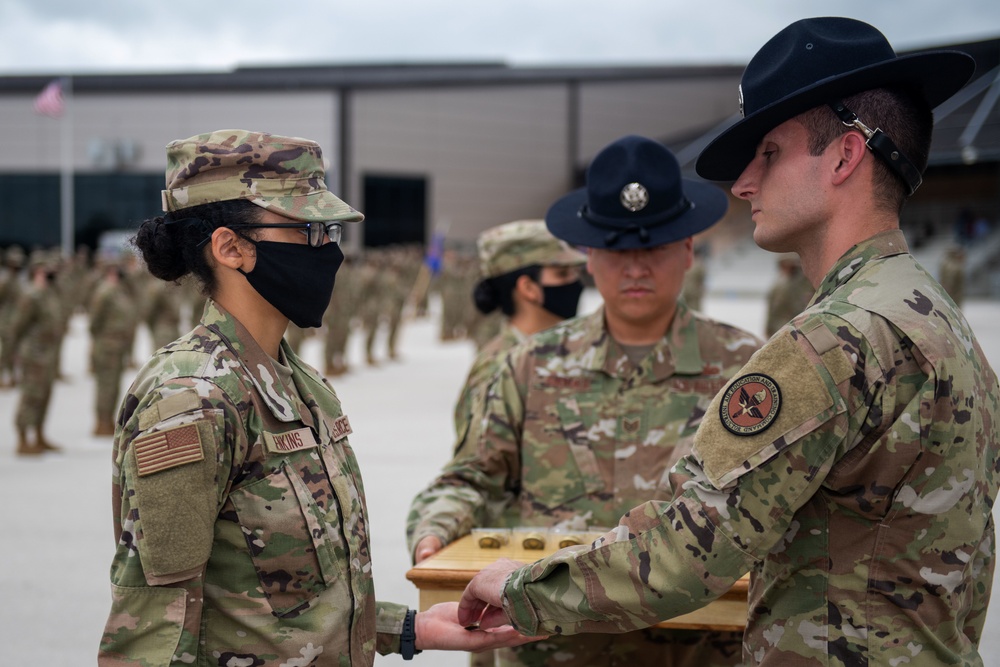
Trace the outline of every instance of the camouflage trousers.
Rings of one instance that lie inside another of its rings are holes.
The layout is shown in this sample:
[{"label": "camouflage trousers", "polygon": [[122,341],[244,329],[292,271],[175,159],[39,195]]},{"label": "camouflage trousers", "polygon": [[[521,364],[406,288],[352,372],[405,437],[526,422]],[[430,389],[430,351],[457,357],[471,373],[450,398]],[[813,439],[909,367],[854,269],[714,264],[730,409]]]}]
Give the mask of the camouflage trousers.
[{"label": "camouflage trousers", "polygon": [[742,665],[742,632],[724,632],[649,628],[622,634],[589,634],[555,637],[511,649],[497,650],[496,666],[501,667],[729,667]]},{"label": "camouflage trousers", "polygon": [[120,396],[122,375],[125,368],[126,360],[127,344],[123,341],[113,344],[97,344],[92,348],[91,361],[95,382],[95,415],[98,422],[113,423]]},{"label": "camouflage trousers", "polygon": [[456,335],[463,327],[464,311],[466,310],[452,300],[442,298],[441,331],[441,339],[449,339]]},{"label": "camouflage trousers", "polygon": [[335,359],[342,359],[345,355],[350,333],[350,322],[348,318],[340,318],[335,315],[333,321],[328,325],[324,345],[324,360],[326,367],[330,367],[333,363]]},{"label": "camouflage trousers", "polygon": [[365,351],[367,359],[373,359],[374,343],[378,330],[380,322],[380,312],[370,308],[363,312],[362,319],[362,326],[365,333]]},{"label": "camouflage trousers", "polygon": [[43,355],[25,354],[22,358],[21,365],[22,375],[20,385],[20,399],[16,413],[15,422],[18,429],[23,430],[31,428],[40,429],[44,423],[58,369],[58,356],[51,352]]},{"label": "camouflage trousers", "polygon": [[0,329],[0,379],[15,379],[15,348],[9,326]]},{"label": "camouflage trousers", "polygon": [[390,357],[395,357],[398,337],[402,322],[403,304],[393,304],[389,314],[389,318],[387,323],[388,331],[387,347]]}]

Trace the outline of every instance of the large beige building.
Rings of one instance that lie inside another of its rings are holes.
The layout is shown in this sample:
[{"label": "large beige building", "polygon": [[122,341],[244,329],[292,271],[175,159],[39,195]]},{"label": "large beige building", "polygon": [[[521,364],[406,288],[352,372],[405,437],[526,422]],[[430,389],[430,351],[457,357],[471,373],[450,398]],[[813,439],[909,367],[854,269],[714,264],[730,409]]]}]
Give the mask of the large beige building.
[{"label": "large beige building", "polygon": [[[543,216],[550,202],[581,182],[587,163],[602,146],[627,133],[643,134],[669,143],[689,170],[700,147],[717,128],[733,121],[743,64],[671,67],[526,68],[487,63],[243,68],[223,73],[76,76],[66,81],[66,111],[60,119],[41,115],[32,108],[35,96],[55,77],[0,77],[0,245],[59,245],[67,242],[62,232],[68,218],[60,213],[61,182],[73,182],[73,242],[93,245],[104,231],[134,227],[143,218],[158,214],[166,142],[215,129],[240,128],[309,137],[324,146],[331,188],[369,217],[346,241],[352,247],[426,241],[439,231],[454,245],[468,245],[484,228],[514,219]],[[968,199],[996,217],[999,151],[994,127],[991,146],[977,146],[976,184]],[[938,165],[929,172],[926,206],[938,222],[954,214],[948,175],[961,160],[940,149]],[[945,124],[960,131],[968,126],[979,97],[948,113]],[[980,59],[989,52],[996,67],[998,40],[966,46]]]}]

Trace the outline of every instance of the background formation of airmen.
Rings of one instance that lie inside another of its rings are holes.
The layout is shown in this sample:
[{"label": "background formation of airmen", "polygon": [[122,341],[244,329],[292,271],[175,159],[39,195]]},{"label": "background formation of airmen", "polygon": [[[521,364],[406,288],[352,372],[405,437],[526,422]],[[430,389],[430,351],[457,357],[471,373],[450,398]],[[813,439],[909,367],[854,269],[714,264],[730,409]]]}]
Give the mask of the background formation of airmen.
[{"label": "background formation of airmen", "polygon": [[[204,297],[189,282],[174,286],[153,279],[128,250],[113,258],[93,257],[84,249],[67,259],[56,250],[25,250],[15,245],[3,250],[0,268],[0,389],[21,391],[14,427],[18,435],[17,454],[29,456],[59,449],[44,436],[44,423],[53,384],[59,379],[59,350],[72,314],[85,311],[92,340],[90,367],[95,379],[94,436],[112,436],[122,374],[137,363],[132,357],[137,326],[146,326],[154,349],[174,340],[194,321],[204,307]],[[476,309],[471,294],[481,275],[476,255],[451,249],[444,252],[439,273],[431,274],[424,261],[424,248],[413,245],[367,249],[363,256],[348,256],[339,272],[336,287],[321,330],[304,330],[290,324],[286,338],[299,351],[307,336],[318,336],[323,350],[323,370],[329,378],[348,373],[347,346],[352,332],[362,337],[366,364],[372,366],[399,357],[399,341],[405,318],[427,316],[427,297],[434,292],[440,300],[440,341],[469,340],[479,349],[499,333],[504,319],[499,313],[484,315]],[[779,256],[777,277],[767,296],[766,335],[770,335],[807,305],[814,292],[801,272],[796,255]],[[686,276],[682,297],[693,310],[700,310],[705,286],[705,258],[710,250],[704,245],[697,247],[695,261]],[[961,247],[947,253],[939,268],[942,283],[960,306],[963,298],[964,260]]]},{"label": "background formation of airmen", "polygon": [[[95,379],[94,436],[113,436],[122,374],[141,360],[132,359],[137,327],[147,328],[154,350],[175,339],[200,316],[206,298],[188,281],[176,286],[153,279],[128,250],[113,257],[94,256],[85,249],[66,259],[55,249],[26,250],[14,244],[0,252],[0,389],[21,392],[15,419],[18,455],[35,455],[60,449],[44,437],[44,424],[53,385],[59,378],[59,351],[72,314],[86,313],[91,343],[89,367]],[[413,315],[426,315],[428,291],[439,291],[446,320],[459,322],[447,337],[442,326],[442,341],[474,337],[485,342],[496,332],[500,320],[484,317],[475,312],[470,295],[478,276],[476,264],[456,254],[439,275],[419,277],[426,269],[421,246],[395,246],[366,250],[363,257],[348,257],[338,275],[337,284],[322,330],[306,330],[290,325],[286,338],[298,349],[309,335],[321,337],[324,373],[331,378],[349,372],[346,349],[352,331],[363,338],[367,365],[375,366],[385,360],[397,360],[407,304],[413,304]]]}]

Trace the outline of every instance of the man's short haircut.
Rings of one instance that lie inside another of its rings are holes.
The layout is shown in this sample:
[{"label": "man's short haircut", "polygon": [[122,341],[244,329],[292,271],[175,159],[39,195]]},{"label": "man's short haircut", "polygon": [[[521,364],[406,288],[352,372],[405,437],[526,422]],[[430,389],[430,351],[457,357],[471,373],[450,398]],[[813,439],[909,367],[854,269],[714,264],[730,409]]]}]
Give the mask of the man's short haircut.
[{"label": "man's short haircut", "polygon": [[[873,130],[880,128],[922,173],[927,165],[933,127],[933,112],[919,96],[904,88],[879,88],[858,93],[843,99],[845,106],[856,114],[859,120]],[[805,127],[809,135],[809,150],[812,155],[820,155],[832,141],[850,130],[828,106],[820,106],[801,114],[798,119]],[[902,180],[892,172],[884,161],[874,155],[873,190],[877,206],[900,213],[906,199],[906,188]]]}]

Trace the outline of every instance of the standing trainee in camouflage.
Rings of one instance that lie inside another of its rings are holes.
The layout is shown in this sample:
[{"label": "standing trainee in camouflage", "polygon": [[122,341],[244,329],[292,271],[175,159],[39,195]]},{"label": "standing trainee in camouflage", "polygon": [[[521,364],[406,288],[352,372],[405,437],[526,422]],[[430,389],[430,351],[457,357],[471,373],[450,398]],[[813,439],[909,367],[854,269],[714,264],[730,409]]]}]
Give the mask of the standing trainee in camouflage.
[{"label": "standing trainee in camouflage", "polygon": [[[527,337],[574,315],[583,288],[578,271],[586,257],[546,231],[544,220],[524,220],[504,224],[487,230],[477,240],[481,279],[474,292],[475,307],[483,314],[502,313],[504,325],[501,331],[480,350],[469,372],[454,409],[454,420],[456,436],[455,457],[464,455],[463,445],[476,446],[475,440],[467,437],[471,420],[481,415],[489,381],[501,367],[507,352]],[[419,546],[412,540],[424,501],[422,491],[413,501],[407,524],[407,539],[415,562],[421,562],[443,547],[443,542],[434,535],[422,539]],[[505,498],[491,507],[489,525],[518,525],[519,513]],[[471,655],[470,663],[473,667],[493,665],[495,661],[493,653]]]},{"label": "standing trainee in camouflage", "polygon": [[798,252],[806,274],[818,288],[810,307],[773,336],[714,401],[695,438],[694,452],[675,469],[675,486],[683,492],[670,503],[649,503],[630,511],[613,531],[589,548],[565,552],[513,573],[506,563],[484,571],[467,592],[462,618],[478,615],[481,601],[503,606],[504,614],[526,631],[624,631],[692,610],[720,595],[744,572],[752,573],[743,659],[752,665],[983,665],[979,649],[996,562],[992,510],[997,494],[1000,454],[1000,386],[967,322],[939,284],[911,257],[899,227],[899,208],[919,184],[931,141],[932,109],[959,89],[973,72],[971,58],[959,52],[926,52],[898,58],[876,28],[851,19],[819,18],[797,21],[769,41],[748,65],[741,84],[745,116],[703,151],[696,165],[702,177],[734,181],[733,193],[751,203],[756,242],[767,250]]},{"label": "standing trainee in camouflage", "polygon": [[103,275],[92,296],[88,312],[91,341],[91,358],[90,363],[95,379],[95,436],[113,436],[115,431],[114,420],[119,398],[121,381],[127,357],[133,343],[137,306],[122,276],[122,268],[115,262],[107,262],[100,268]]},{"label": "standing trainee in camouflage", "polygon": [[15,245],[9,247],[3,255],[3,261],[0,267],[0,388],[7,387],[14,387],[17,383],[17,372],[15,368],[16,350],[11,337],[11,324],[23,288],[21,275],[21,270],[24,264],[24,254],[23,249]]},{"label": "standing trainee in camouflage", "polygon": [[582,287],[578,271],[585,261],[585,256],[554,237],[546,230],[543,219],[511,222],[488,230],[477,239],[481,278],[474,293],[475,308],[485,315],[499,310],[507,319],[500,332],[480,349],[470,369],[454,410],[456,447],[466,442],[470,419],[477,417],[489,382],[499,369],[507,352],[527,337],[575,315]]},{"label": "standing trainee in camouflage", "polygon": [[112,606],[100,647],[100,665],[372,665],[376,652],[401,652],[406,659],[422,648],[480,649],[524,641],[510,629],[497,635],[467,631],[455,624],[456,605],[438,605],[418,614],[401,605],[375,602],[363,484],[349,440],[351,426],[329,384],[299,359],[282,336],[290,320],[306,328],[320,325],[340,262],[339,225],[363,217],[325,189],[320,147],[308,140],[235,130],[224,130],[169,144],[165,216],[144,221],[134,240],[152,274],[166,281],[194,272],[210,295],[200,324],[189,334],[158,350],[140,371],[122,406],[115,436],[113,493],[117,547],[111,570]]},{"label": "standing trainee in camouflage", "polygon": [[[690,451],[692,437],[712,397],[761,344],[752,334],[694,313],[679,298],[684,276],[693,259],[693,235],[715,223],[726,212],[726,197],[717,187],[683,180],[675,158],[663,145],[632,135],[603,148],[589,168],[587,186],[554,204],[546,218],[550,232],[572,244],[589,247],[588,267],[606,304],[596,314],[572,319],[537,334],[512,350],[489,386],[484,414],[469,431],[474,443],[448,465],[440,478],[413,503],[414,542],[434,536],[446,543],[487,522],[495,506],[512,505],[519,525],[581,530],[614,524],[623,511],[652,498],[667,500],[674,494],[667,475],[676,460]],[[741,655],[739,633],[651,629],[614,636],[595,634],[569,638],[553,637],[531,645],[501,652],[502,665],[734,665]],[[660,223],[653,232],[641,236],[630,229],[637,214]]]},{"label": "standing trainee in camouflage", "polygon": [[[10,343],[17,351],[21,366],[20,397],[14,418],[18,436],[17,455],[29,455],[58,450],[42,433],[50,404],[53,386],[58,375],[60,351],[65,329],[62,306],[55,285],[58,264],[42,252],[36,252],[29,260],[30,284],[20,293],[11,324]],[[33,440],[28,436],[34,434]]]}]

